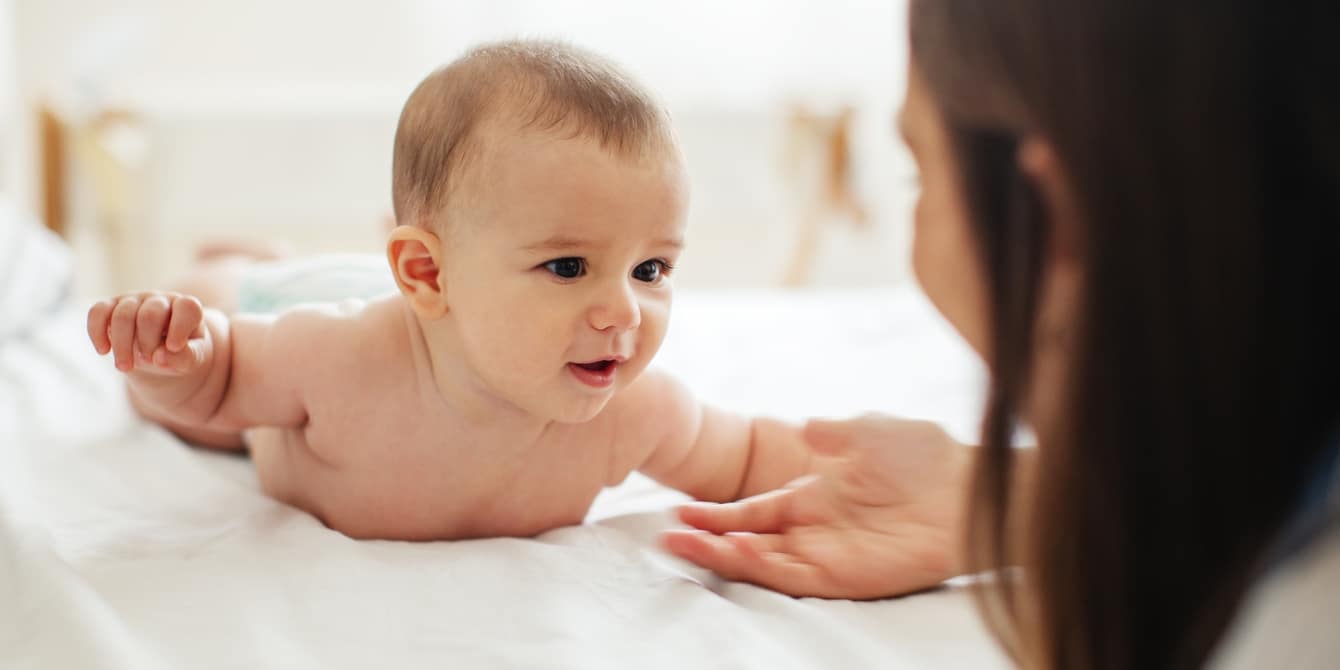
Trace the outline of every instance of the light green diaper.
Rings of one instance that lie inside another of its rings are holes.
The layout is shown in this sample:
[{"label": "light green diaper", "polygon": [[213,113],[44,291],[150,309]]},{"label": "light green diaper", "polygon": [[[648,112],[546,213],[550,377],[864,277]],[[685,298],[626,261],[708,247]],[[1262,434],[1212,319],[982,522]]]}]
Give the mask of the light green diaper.
[{"label": "light green diaper", "polygon": [[372,254],[333,254],[310,257],[257,263],[249,268],[239,284],[238,311],[254,313],[275,313],[303,303],[331,303],[351,299],[370,299],[395,292],[397,288],[384,256]]}]

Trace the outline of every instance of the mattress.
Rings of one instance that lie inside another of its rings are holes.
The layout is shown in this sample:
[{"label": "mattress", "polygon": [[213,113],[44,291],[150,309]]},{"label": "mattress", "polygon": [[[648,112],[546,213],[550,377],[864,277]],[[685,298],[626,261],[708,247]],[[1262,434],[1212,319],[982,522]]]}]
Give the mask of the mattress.
[{"label": "mattress", "polygon": [[[0,343],[0,668],[255,668],[469,667],[700,668],[1004,667],[1007,663],[978,620],[967,587],[956,583],[915,595],[870,602],[794,598],[747,584],[726,582],[659,549],[658,534],[676,525],[669,509],[686,498],[637,475],[599,495],[585,523],[534,537],[422,543],[353,540],[322,526],[312,516],[264,497],[247,458],[192,448],[130,412],[119,377],[107,360],[97,358],[83,333],[84,305],[69,305]],[[797,293],[758,291],[686,293],[678,296],[669,335],[656,364],[678,375],[706,401],[733,410],[792,419],[880,412],[938,420],[960,439],[973,439],[985,378],[977,360],[915,289],[901,289]]]}]

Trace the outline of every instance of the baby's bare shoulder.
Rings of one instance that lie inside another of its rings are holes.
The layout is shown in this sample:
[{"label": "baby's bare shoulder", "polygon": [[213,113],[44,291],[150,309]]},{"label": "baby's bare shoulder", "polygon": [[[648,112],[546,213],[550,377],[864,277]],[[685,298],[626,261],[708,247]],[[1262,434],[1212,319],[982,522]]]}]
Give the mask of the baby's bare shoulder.
[{"label": "baby's bare shoulder", "polygon": [[370,433],[396,425],[396,421],[380,421],[404,411],[410,391],[404,380],[413,378],[404,371],[412,365],[405,341],[405,325],[400,311],[378,302],[348,301],[338,304],[315,304],[296,307],[279,314],[276,326],[304,342],[301,385],[310,419],[306,434],[309,446],[333,464],[357,461],[358,447],[375,442]]},{"label": "baby's bare shoulder", "polygon": [[693,394],[679,379],[659,368],[650,368],[612,400],[609,407],[617,416],[623,416],[645,426],[656,426],[666,422],[678,422],[689,412],[697,407]]},{"label": "baby's bare shoulder", "polygon": [[302,365],[310,387],[344,389],[351,386],[360,387],[369,382],[369,375],[388,369],[396,357],[405,355],[406,348],[402,344],[404,325],[399,311],[384,301],[349,300],[339,303],[317,303],[293,307],[274,317],[273,333],[293,355],[294,363]]},{"label": "baby's bare shoulder", "polygon": [[278,321],[291,323],[292,327],[302,329],[310,333],[329,332],[327,339],[340,339],[385,333],[388,325],[396,325],[402,321],[401,312],[393,301],[389,298],[370,301],[359,299],[351,299],[335,303],[314,303],[298,305],[281,312],[278,317]]},{"label": "baby's bare shoulder", "polygon": [[650,454],[686,424],[692,422],[697,405],[691,393],[679,380],[659,369],[649,369],[625,389],[613,398],[598,418],[604,425],[611,452],[611,483],[622,481],[631,471],[640,467]]}]

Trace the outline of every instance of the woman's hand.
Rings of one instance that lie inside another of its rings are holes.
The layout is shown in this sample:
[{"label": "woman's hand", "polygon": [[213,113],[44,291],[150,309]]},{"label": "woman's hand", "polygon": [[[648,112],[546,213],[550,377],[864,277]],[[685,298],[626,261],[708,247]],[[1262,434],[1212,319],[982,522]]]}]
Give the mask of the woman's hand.
[{"label": "woman's hand", "polygon": [[783,488],[728,504],[690,504],[679,509],[680,520],[698,530],[669,530],[662,539],[670,552],[730,579],[751,582],[796,596],[866,599],[891,596],[930,587],[960,572],[970,451],[932,423],[877,416],[840,421],[810,421],[803,432],[811,448],[825,461],[818,473],[798,479]]}]

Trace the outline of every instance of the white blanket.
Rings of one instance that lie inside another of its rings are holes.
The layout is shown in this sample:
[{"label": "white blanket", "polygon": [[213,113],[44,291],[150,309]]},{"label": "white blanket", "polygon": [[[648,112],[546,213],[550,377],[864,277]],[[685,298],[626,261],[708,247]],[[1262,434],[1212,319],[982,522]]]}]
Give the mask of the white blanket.
[{"label": "white blanket", "polygon": [[0,192],[0,343],[29,326],[37,320],[45,317],[65,299],[69,291],[71,276],[71,254],[60,238],[15,206]]},{"label": "white blanket", "polygon": [[[261,496],[248,459],[191,448],[131,414],[113,366],[94,355],[83,333],[83,306],[75,306],[0,345],[0,668],[254,668],[470,667],[707,668],[1001,667],[1006,663],[977,620],[968,591],[958,586],[879,603],[796,599],[748,585],[724,582],[659,550],[656,534],[673,523],[666,509],[684,497],[638,477],[601,495],[585,525],[558,529],[535,538],[423,543],[354,541],[325,528],[309,515]],[[702,294],[681,296],[659,364],[675,372],[708,400],[729,408],[791,418],[883,411],[942,420],[961,438],[973,437],[983,375],[975,360],[916,292],[874,292],[824,294]]]}]

